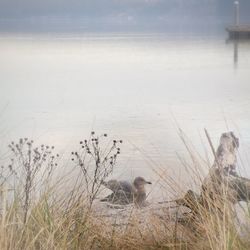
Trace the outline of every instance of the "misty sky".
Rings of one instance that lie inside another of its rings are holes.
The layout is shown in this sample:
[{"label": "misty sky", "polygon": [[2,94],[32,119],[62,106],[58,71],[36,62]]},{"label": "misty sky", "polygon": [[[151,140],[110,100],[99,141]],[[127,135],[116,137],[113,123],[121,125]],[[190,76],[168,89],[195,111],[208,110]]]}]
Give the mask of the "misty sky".
[{"label": "misty sky", "polygon": [[[185,9],[187,12],[192,9],[197,11],[202,8],[208,12],[215,13],[218,11],[229,10],[233,1],[229,0],[0,0],[0,13],[1,17],[23,17],[46,16],[61,16],[72,17],[79,16],[84,17],[106,15],[118,15],[124,13],[135,15],[144,15],[163,16],[172,11],[177,12]],[[242,10],[250,7],[249,0],[241,0]]]},{"label": "misty sky", "polygon": [[[1,27],[8,26],[7,22],[11,20],[33,20],[34,22],[38,20],[45,22],[52,19],[79,20],[92,21],[90,22],[106,21],[110,23],[123,23],[136,24],[142,22],[147,23],[166,23],[174,19],[178,20],[183,19],[187,20],[196,18],[198,22],[208,18],[212,19],[221,18],[233,19],[233,0],[0,0],[0,24]],[[241,16],[242,20],[247,20],[250,15],[250,0],[241,0]]]}]

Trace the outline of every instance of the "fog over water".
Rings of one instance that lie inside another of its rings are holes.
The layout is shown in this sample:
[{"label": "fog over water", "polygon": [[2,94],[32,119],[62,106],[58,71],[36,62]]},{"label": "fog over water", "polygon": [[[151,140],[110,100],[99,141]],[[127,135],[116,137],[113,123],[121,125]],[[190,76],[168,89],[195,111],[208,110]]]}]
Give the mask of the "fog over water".
[{"label": "fog over water", "polygon": [[203,150],[200,139],[204,126],[209,130],[216,145],[221,133],[229,129],[240,135],[245,150],[249,150],[250,140],[249,126],[250,122],[250,87],[249,82],[250,44],[245,42],[238,44],[239,56],[237,66],[234,60],[234,43],[225,43],[225,37],[192,37],[172,36],[164,34],[105,34],[51,37],[47,36],[3,36],[0,41],[1,57],[0,61],[1,89],[0,97],[1,103],[1,149],[3,153],[7,142],[23,136],[31,137],[44,143],[54,144],[61,150],[70,151],[77,147],[78,141],[85,138],[92,129],[100,133],[104,132],[124,140],[122,159],[122,164],[117,171],[126,176],[139,174],[147,168],[149,176],[153,167],[166,167],[178,175],[182,169],[175,153],[185,154],[185,149],[178,135],[175,120],[190,138],[198,149]]},{"label": "fog over water", "polygon": [[[70,159],[69,153],[78,147],[79,141],[86,138],[93,129],[98,133],[108,133],[111,138],[121,138],[124,142],[119,164],[113,175],[117,177],[130,178],[140,174],[154,181],[158,179],[156,172],[166,171],[166,174],[184,182],[190,182],[186,175],[186,171],[176,155],[183,156],[188,160],[186,150],[178,135],[178,126],[187,134],[194,146],[205,158],[204,145],[212,158],[202,129],[207,128],[216,146],[221,133],[232,129],[240,138],[241,146],[240,170],[249,176],[250,124],[250,41],[229,41],[224,28],[232,16],[227,16],[218,2],[212,1],[215,5],[209,5],[213,10],[206,15],[207,21],[202,20],[198,23],[191,19],[192,10],[187,10],[187,21],[167,18],[175,13],[180,12],[185,3],[179,0],[180,8],[175,8],[167,15],[160,7],[171,8],[162,1],[125,1],[119,5],[117,1],[102,1],[107,3],[101,15],[95,19],[101,8],[95,0],[92,5],[85,1],[90,13],[87,17],[76,13],[76,3],[69,11],[75,15],[66,19],[63,11],[67,6],[66,1],[62,3],[60,15],[55,16],[55,10],[52,5],[44,1],[35,6],[27,0],[15,14],[12,6],[17,2],[1,0],[0,4],[9,14],[4,16],[1,9],[0,60],[0,155],[5,155],[8,143],[21,137],[29,137],[40,143],[55,145],[65,159]],[[116,15],[111,16],[107,13],[119,13],[121,8],[127,13],[118,20]],[[146,27],[146,20],[154,20]],[[154,10],[154,15],[150,12],[150,8]],[[215,18],[221,14],[223,18]],[[139,6],[144,6],[141,12]],[[227,10],[233,10],[228,5]],[[47,26],[51,21],[53,26]],[[99,6],[98,12],[94,7]]]}]

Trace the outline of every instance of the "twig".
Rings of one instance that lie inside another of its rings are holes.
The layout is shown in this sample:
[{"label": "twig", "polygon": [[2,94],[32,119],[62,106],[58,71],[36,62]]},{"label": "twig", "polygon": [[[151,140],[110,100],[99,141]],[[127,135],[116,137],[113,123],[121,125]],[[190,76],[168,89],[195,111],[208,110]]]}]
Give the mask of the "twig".
[{"label": "twig", "polygon": [[206,129],[205,127],[204,130],[207,138],[212,151],[215,158],[216,164],[217,162],[218,167],[220,167],[220,165],[218,161],[216,153],[212,143],[211,139],[207,130]]}]

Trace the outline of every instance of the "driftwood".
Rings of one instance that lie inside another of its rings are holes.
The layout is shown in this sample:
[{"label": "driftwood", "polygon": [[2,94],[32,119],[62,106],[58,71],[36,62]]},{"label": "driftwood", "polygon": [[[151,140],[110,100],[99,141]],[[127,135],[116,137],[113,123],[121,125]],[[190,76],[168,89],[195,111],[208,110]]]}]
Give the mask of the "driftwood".
[{"label": "driftwood", "polygon": [[233,132],[223,133],[221,136],[220,143],[218,148],[216,152],[213,147],[210,139],[207,132],[206,132],[209,142],[215,157],[214,163],[210,169],[208,174],[204,180],[202,184],[200,194],[197,194],[191,190],[188,191],[182,199],[176,200],[177,204],[187,207],[191,210],[191,214],[195,216],[205,209],[211,213],[215,207],[216,211],[223,211],[223,207],[226,203],[233,207],[237,203],[241,201],[246,201],[250,200],[250,179],[242,177],[238,175],[236,170],[237,160],[236,154],[239,146],[239,139],[235,136]]}]

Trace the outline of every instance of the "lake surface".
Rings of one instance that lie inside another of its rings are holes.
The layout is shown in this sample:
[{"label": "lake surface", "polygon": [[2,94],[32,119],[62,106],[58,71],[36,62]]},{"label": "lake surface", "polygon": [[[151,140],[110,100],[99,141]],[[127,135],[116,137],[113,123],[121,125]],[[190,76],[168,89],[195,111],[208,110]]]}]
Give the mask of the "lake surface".
[{"label": "lake surface", "polygon": [[40,143],[55,145],[65,158],[70,159],[69,152],[78,148],[79,141],[86,138],[93,129],[98,133],[108,133],[111,138],[123,139],[122,153],[114,176],[121,178],[130,178],[141,175],[157,182],[160,173],[183,183],[192,181],[177,156],[182,156],[188,161],[186,150],[178,134],[178,126],[183,130],[199,153],[205,158],[205,147],[213,160],[202,129],[207,128],[215,145],[217,145],[221,133],[232,129],[240,138],[241,145],[240,154],[240,170],[250,177],[250,41],[228,42],[226,33],[217,35],[195,35],[145,34],[112,33],[98,34],[60,34],[54,35],[1,34],[0,39],[0,150],[4,162],[8,142],[23,137],[29,137]]}]

